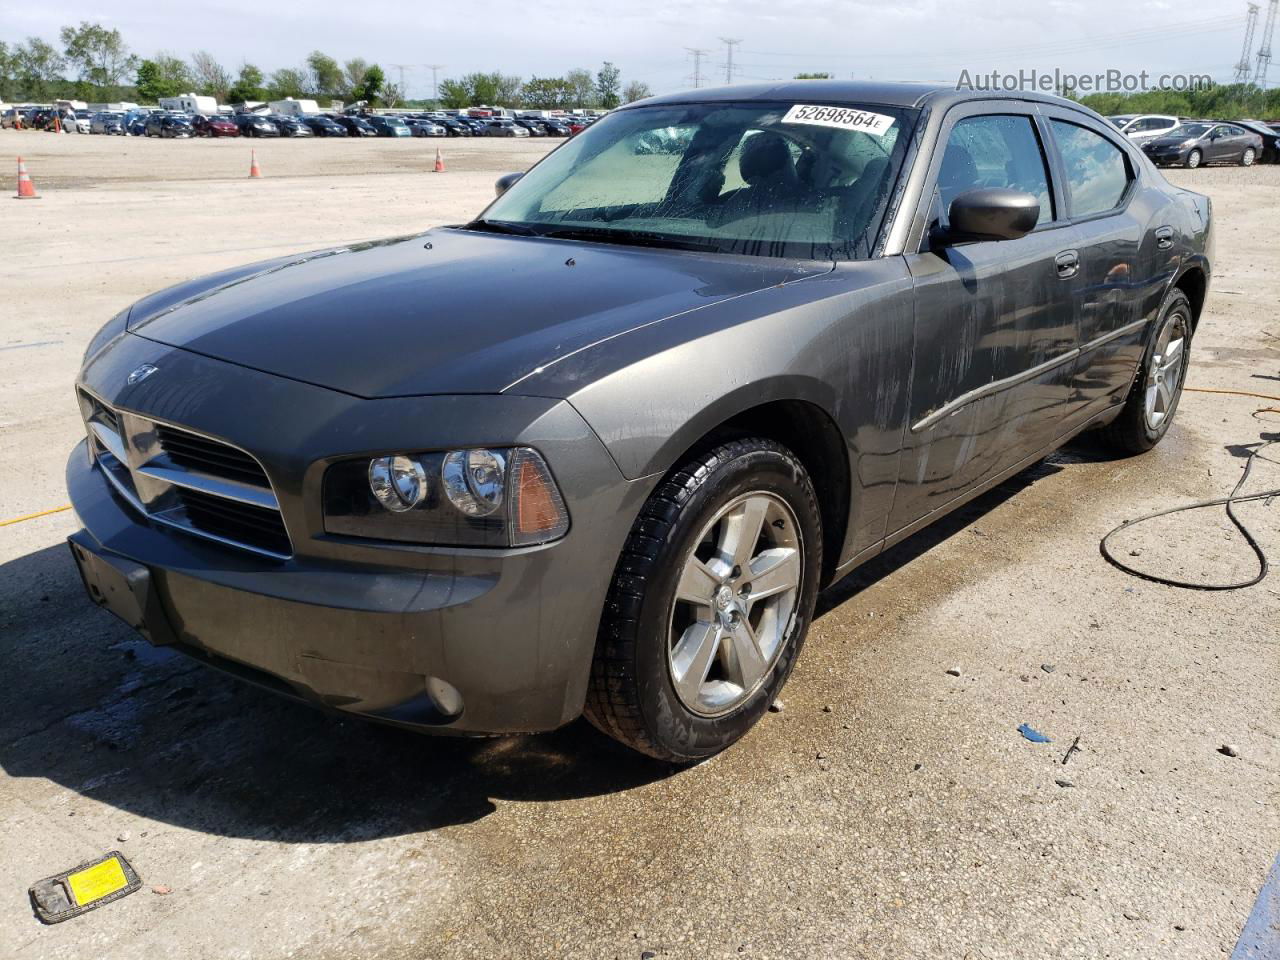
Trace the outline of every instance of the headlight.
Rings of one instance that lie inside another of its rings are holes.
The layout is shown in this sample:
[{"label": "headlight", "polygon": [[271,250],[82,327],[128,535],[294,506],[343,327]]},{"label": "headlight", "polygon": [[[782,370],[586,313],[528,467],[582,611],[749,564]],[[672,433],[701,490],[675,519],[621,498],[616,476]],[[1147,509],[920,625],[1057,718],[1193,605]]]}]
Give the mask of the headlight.
[{"label": "headlight", "polygon": [[427,453],[400,454],[343,461],[329,466],[324,479],[324,522],[327,533],[366,538],[444,546],[515,547],[546,543],[566,535],[570,519],[549,467],[536,450],[521,447],[497,449],[477,448]]},{"label": "headlight", "polygon": [[405,512],[422,502],[427,494],[427,481],[424,470],[420,463],[408,457],[400,455],[391,457],[379,457],[370,461],[368,471],[370,490],[381,505],[392,512]]}]

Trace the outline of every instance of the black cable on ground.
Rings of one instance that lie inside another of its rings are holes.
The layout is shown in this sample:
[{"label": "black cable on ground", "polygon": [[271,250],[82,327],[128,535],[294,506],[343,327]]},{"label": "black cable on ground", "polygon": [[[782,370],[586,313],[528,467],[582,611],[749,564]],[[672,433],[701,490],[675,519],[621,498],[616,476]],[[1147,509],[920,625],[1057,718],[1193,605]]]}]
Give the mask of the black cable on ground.
[{"label": "black cable on ground", "polygon": [[[1240,478],[1229,497],[1196,502],[1166,509],[1124,522],[1107,533],[1100,542],[1100,550],[1104,558],[1115,567],[1134,576],[1157,583],[1187,589],[1214,591],[1241,589],[1256,585],[1268,575],[1269,565],[1266,554],[1246,525],[1240,520],[1233,509],[1235,504],[1280,497],[1280,488],[1242,496],[1240,492],[1247,481],[1255,461],[1263,451],[1280,442],[1280,440],[1270,440],[1263,443],[1251,453]],[[1115,535],[1140,523],[1167,515],[1225,504],[1227,517],[1241,533],[1257,558],[1259,565],[1259,572],[1249,580],[1224,584],[1208,584],[1184,581],[1143,572],[1118,559],[1109,549],[1108,542]]]}]

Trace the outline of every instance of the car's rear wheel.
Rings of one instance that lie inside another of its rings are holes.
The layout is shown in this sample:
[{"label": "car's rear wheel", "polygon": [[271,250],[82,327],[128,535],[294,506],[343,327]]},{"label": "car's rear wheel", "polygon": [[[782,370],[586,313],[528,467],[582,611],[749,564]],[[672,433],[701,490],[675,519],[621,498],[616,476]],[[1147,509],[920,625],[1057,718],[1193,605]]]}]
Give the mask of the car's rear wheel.
[{"label": "car's rear wheel", "polygon": [[1193,328],[1191,303],[1183,291],[1175,289],[1166,300],[1143,360],[1120,415],[1102,431],[1102,436],[1109,445],[1124,453],[1141,453],[1152,449],[1163,437],[1170,427],[1181,396],[1189,364],[1189,350]]},{"label": "car's rear wheel", "polygon": [[602,617],[586,708],[587,717],[603,732],[648,755],[675,762],[691,762],[716,754],[741,738],[766,711],[789,675],[811,620],[822,560],[821,518],[814,490],[805,468],[792,452],[768,439],[746,439],[724,443],[681,464],[659,486],[640,513],[618,563]]},{"label": "car's rear wheel", "polygon": [[1201,165],[1203,157],[1202,153],[1199,149],[1195,149],[1189,154],[1186,162],[1186,166],[1191,169],[1196,169]]},{"label": "car's rear wheel", "polygon": [[1256,152],[1254,148],[1250,147],[1244,150],[1241,159],[1241,165],[1247,167],[1253,165],[1256,157]]}]

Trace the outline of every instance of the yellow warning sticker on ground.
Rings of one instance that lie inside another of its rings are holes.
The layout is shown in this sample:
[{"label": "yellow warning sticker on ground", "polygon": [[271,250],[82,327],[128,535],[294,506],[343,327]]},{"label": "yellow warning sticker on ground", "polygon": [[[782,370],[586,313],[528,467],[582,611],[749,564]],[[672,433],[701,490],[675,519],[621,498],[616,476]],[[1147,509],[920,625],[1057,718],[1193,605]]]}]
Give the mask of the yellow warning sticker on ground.
[{"label": "yellow warning sticker on ground", "polygon": [[106,860],[91,867],[68,876],[67,883],[78,906],[84,906],[120,890],[129,884],[119,860],[113,856]]}]

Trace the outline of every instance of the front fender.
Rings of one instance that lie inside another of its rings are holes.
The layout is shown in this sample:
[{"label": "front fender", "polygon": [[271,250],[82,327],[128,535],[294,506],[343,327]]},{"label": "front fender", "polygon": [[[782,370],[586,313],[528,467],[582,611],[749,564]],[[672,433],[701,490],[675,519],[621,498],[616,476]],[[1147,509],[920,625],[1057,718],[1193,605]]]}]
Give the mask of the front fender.
[{"label": "front fender", "polygon": [[913,349],[914,302],[911,279],[901,257],[842,264],[829,273],[772,287],[615,337],[554,365],[519,386],[521,392],[568,399],[602,440],[625,477],[632,479],[667,472],[689,448],[726,421],[755,407],[781,400],[808,402],[822,411],[838,426],[847,447],[858,516],[850,526],[851,543],[857,550],[879,540],[892,498],[909,397]]}]

